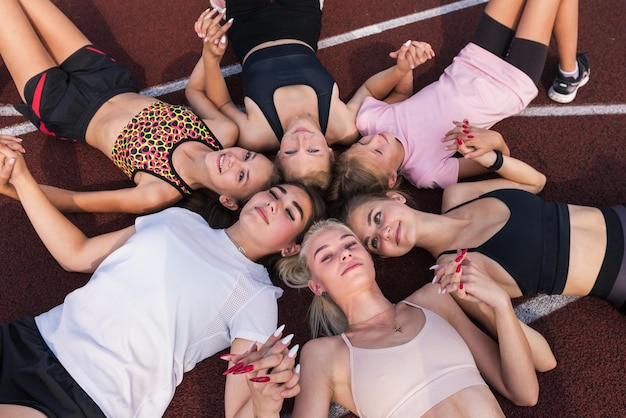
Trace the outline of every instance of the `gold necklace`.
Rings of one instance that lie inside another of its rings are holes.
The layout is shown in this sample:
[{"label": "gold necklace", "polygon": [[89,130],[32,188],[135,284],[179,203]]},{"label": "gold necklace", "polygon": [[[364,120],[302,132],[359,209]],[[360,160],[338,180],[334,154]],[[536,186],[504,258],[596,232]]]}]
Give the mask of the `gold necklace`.
[{"label": "gold necklace", "polygon": [[393,321],[393,325],[368,324],[373,327],[386,328],[391,328],[394,332],[398,333],[403,333],[402,327],[398,325],[396,317],[397,312],[395,308],[395,304],[391,304],[391,306],[383,311],[378,313],[371,317],[366,320],[353,324],[349,325],[346,330],[347,331],[356,327],[364,325],[368,322],[388,312],[389,310],[394,309]]},{"label": "gold necklace", "polygon": [[226,228],[225,230],[224,230],[227,236],[236,247],[239,252],[243,255],[247,257],[246,251],[245,250],[231,235]]}]

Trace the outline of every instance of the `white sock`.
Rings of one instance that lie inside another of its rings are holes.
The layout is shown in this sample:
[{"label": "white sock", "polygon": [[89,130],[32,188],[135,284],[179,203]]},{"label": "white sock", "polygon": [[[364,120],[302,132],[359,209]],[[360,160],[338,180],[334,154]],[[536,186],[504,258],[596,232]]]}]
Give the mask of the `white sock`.
[{"label": "white sock", "polygon": [[567,77],[577,79],[579,76],[579,71],[578,62],[576,62],[576,66],[575,70],[571,72],[567,72],[563,71],[559,64],[559,70],[561,74],[565,77]]}]

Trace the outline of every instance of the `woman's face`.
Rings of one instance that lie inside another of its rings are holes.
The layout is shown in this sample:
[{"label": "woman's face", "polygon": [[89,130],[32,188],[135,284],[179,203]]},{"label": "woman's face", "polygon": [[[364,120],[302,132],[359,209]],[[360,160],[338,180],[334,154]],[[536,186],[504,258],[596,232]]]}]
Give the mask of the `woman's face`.
[{"label": "woman's face", "polygon": [[360,158],[368,161],[371,166],[388,174],[397,172],[401,165],[404,157],[403,148],[402,144],[390,132],[384,132],[378,134],[365,136],[355,143],[345,152],[349,158]]},{"label": "woman's face", "polygon": [[399,257],[409,252],[414,247],[414,226],[411,215],[412,209],[400,201],[391,199],[373,200],[360,205],[353,210],[348,217],[347,223],[363,243],[368,250],[383,257]]},{"label": "woman's face", "polygon": [[322,132],[312,123],[306,119],[302,119],[291,126],[289,131],[285,132],[280,145],[280,149],[277,157],[280,161],[284,177],[290,179],[300,179],[305,178],[308,173],[319,172],[328,172],[333,155],[332,151],[328,146],[325,138]]},{"label": "woman's face", "polygon": [[243,224],[247,230],[254,234],[268,250],[268,255],[294,244],[296,238],[305,228],[312,214],[312,204],[308,194],[299,187],[287,184],[274,186],[268,190],[255,194],[243,207],[239,217],[239,222]]},{"label": "woman's face", "polygon": [[261,154],[238,147],[225,148],[225,149],[207,154],[207,164],[210,176],[213,183],[212,189],[220,195],[226,195],[238,200],[244,199],[265,188],[273,174],[274,168],[273,164],[268,158]]},{"label": "woman's face", "polygon": [[375,280],[374,264],[371,256],[354,234],[343,229],[329,227],[314,236],[308,245],[306,257],[307,265],[311,272],[311,280],[319,285],[310,287],[315,293],[319,293],[323,290],[328,292],[334,299],[358,290],[354,285],[363,282],[368,283]]}]

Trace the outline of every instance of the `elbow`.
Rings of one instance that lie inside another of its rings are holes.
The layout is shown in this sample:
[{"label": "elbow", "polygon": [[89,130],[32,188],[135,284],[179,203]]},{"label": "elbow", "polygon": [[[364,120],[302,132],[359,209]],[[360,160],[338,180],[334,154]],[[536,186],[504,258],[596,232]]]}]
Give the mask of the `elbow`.
[{"label": "elbow", "polygon": [[522,392],[514,394],[511,400],[516,406],[527,407],[535,406],[538,402],[539,396],[539,386],[537,381],[535,381],[534,384],[527,386]]},{"label": "elbow", "polygon": [[557,364],[556,358],[552,355],[550,358],[543,360],[537,364],[536,364],[535,368],[537,372],[547,372],[552,370],[556,368]]},{"label": "elbow", "polygon": [[533,185],[532,184],[533,193],[536,194],[540,193],[544,188],[547,180],[546,176],[542,173],[538,172],[537,174],[537,178]]}]

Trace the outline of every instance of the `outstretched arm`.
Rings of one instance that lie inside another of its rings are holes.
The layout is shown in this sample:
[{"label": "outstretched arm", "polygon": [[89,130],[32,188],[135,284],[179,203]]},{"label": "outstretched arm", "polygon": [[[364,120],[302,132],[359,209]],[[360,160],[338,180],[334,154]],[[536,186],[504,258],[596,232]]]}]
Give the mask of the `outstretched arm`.
[{"label": "outstretched arm", "polygon": [[[390,53],[390,57],[397,60],[397,64],[372,76],[361,86],[350,100],[347,105],[351,112],[356,115],[365,98],[369,96],[382,100],[391,95],[390,102],[398,101],[402,97],[407,98],[412,92],[412,83],[408,84],[412,77],[412,70],[435,56],[431,46],[428,43],[415,41],[407,41],[401,46],[399,50]],[[407,73],[411,73],[410,79]]]},{"label": "outstretched arm", "polygon": [[0,184],[5,185],[9,182],[16,192],[34,228],[46,247],[63,268],[69,271],[88,272],[93,272],[105,257],[118,248],[134,233],[134,226],[118,231],[91,238],[88,238],[57,209],[47,198],[28,170],[21,153],[14,151],[5,145],[0,145]]},{"label": "outstretched arm", "polygon": [[454,293],[460,299],[475,303],[485,309],[493,311],[497,338],[497,343],[473,324],[451,297],[439,301],[437,309],[443,312],[442,316],[447,319],[467,343],[479,369],[487,382],[495,389],[517,405],[528,406],[537,404],[539,387],[529,343],[515,314],[508,294],[471,260],[463,252],[453,261],[437,272],[436,286],[445,293]]},{"label": "outstretched arm", "polygon": [[[493,144],[504,143],[499,132],[470,126],[464,129],[462,125],[452,130],[446,138],[453,141],[455,145],[449,145],[464,155],[464,159],[486,169],[490,167],[494,168],[501,178],[470,182],[456,183],[445,188],[442,199],[442,212],[462,203],[494,190],[505,188],[514,188],[524,190],[536,194],[540,192],[545,185],[546,179],[545,175],[524,162],[508,155],[503,151]],[[466,136],[472,136],[471,140],[476,144],[481,142],[491,144],[492,150],[477,155],[474,153],[477,145],[471,146],[466,143]]]},{"label": "outstretched arm", "polygon": [[[219,22],[214,23],[214,19],[220,19],[224,14],[216,14],[217,10],[203,12],[196,22],[194,28],[199,37],[203,39],[203,55],[194,68],[191,74],[185,91],[186,97],[194,112],[202,118],[224,147],[230,147],[236,144],[239,133],[237,125],[228,117],[220,111],[219,107],[231,101],[219,64],[226,48],[226,39],[219,29]],[[219,69],[219,75],[211,78],[211,89],[207,89],[207,75],[205,71],[205,65],[210,69]],[[209,97],[210,93],[211,98],[218,101],[212,101]]]}]

